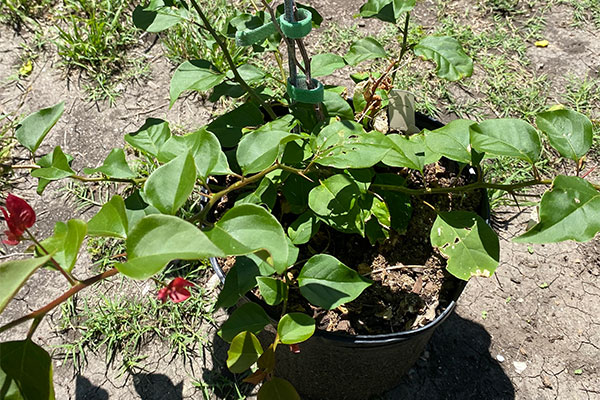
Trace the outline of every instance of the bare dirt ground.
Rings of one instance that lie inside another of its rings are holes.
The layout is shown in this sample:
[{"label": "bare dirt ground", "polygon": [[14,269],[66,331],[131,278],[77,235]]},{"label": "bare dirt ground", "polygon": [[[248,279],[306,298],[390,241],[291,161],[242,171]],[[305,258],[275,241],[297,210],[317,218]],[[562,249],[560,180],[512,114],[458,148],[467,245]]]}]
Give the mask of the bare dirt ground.
[{"label": "bare dirt ground", "polygon": [[[383,399],[560,399],[571,400],[600,399],[600,239],[584,244],[571,243],[533,246],[511,243],[511,239],[525,230],[532,208],[505,207],[494,210],[493,223],[501,238],[501,263],[494,278],[471,280],[460,300],[456,313],[435,333],[425,354],[398,387],[384,395]],[[51,134],[47,148],[59,144],[76,158],[74,170],[97,165],[113,147],[123,145],[123,135],[142,125],[146,117],[164,118],[182,127],[197,127],[210,119],[214,107],[195,96],[179,102],[172,110],[168,110],[168,84],[173,67],[160,56],[160,48],[144,54],[151,67],[150,78],[127,84],[115,107],[88,102],[75,77],[67,80],[57,65],[51,51],[35,60],[33,73],[24,80],[10,80],[20,66],[20,43],[28,39],[0,25],[0,112],[19,110],[25,114],[65,100],[65,113]],[[147,355],[144,371],[119,377],[119,371],[107,367],[102,354],[90,355],[89,364],[82,373],[74,376],[72,366],[55,359],[55,382],[58,399],[98,400],[111,399],[195,399],[203,397],[202,381],[217,387],[225,356],[223,344],[214,335],[212,324],[206,322],[206,342],[196,346],[197,358],[190,363],[170,356],[168,346],[158,341],[147,345],[142,354]],[[532,61],[532,67],[545,71],[554,86],[564,85],[566,73],[597,78],[600,70],[600,31],[592,26],[574,30],[567,22],[569,10],[563,6],[550,15],[544,35],[553,43],[550,51],[530,45],[526,54]],[[55,221],[76,217],[86,218],[58,191],[59,185],[52,186],[40,197],[35,194],[35,182],[24,173],[19,173],[11,180],[12,190],[30,201],[38,212],[38,232],[49,234]],[[0,318],[2,323],[35,309],[66,290],[62,282],[48,279],[50,272],[42,271],[32,279]],[[315,0],[308,2],[338,23],[351,24],[361,1],[333,1]],[[48,349],[68,339],[54,328],[57,313],[46,319],[35,336],[37,341]],[[133,296],[145,296],[144,282],[127,286]],[[24,328],[0,335],[0,340],[24,338]],[[430,1],[421,2],[416,14],[425,19]],[[77,270],[84,277],[90,269],[83,255]],[[102,288],[108,294],[118,289],[119,281]],[[600,181],[600,170],[588,176],[591,181]],[[452,2],[459,6],[471,7],[465,2]],[[217,393],[216,398],[237,398]],[[595,109],[593,117],[598,119],[600,110]],[[24,250],[9,248],[9,252]]]}]

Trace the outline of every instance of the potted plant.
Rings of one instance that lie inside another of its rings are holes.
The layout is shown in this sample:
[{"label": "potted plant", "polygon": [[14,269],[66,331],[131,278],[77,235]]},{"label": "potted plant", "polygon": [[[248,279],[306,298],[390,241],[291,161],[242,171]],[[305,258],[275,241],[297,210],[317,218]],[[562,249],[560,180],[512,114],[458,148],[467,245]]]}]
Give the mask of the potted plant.
[{"label": "potted plant", "polygon": [[[181,2],[156,0],[135,8],[134,23],[152,33],[194,20],[220,52],[220,60],[187,60],[175,70],[170,87],[171,104],[189,89],[242,97],[242,104],[194,132],[183,136],[173,135],[166,120],[149,119],[140,129],[125,136],[125,142],[156,167],[149,171],[133,172],[122,148],[114,148],[100,167],[83,169],[85,176],[76,173],[60,147],[37,159],[30,175],[39,179],[38,192],[54,180],[71,179],[87,182],[109,181],[122,183],[127,187],[110,198],[88,222],[74,219],[56,225],[53,236],[38,241],[31,231],[36,213],[24,200],[10,194],[2,211],[8,226],[4,243],[12,244],[31,239],[34,258],[0,264],[0,313],[39,267],[53,268],[67,279],[72,289],[42,308],[0,327],[0,333],[25,322],[33,323],[26,340],[0,343],[0,387],[8,393],[36,399],[53,399],[51,360],[47,352],[30,340],[41,319],[56,306],[88,286],[119,273],[134,279],[150,279],[174,259],[193,260],[210,258],[219,274],[227,272],[217,307],[237,307],[219,333],[230,344],[227,365],[235,374],[254,369],[245,381],[261,384],[258,399],[294,399],[302,393],[319,398],[362,398],[393,385],[419,355],[436,326],[448,316],[466,281],[474,276],[491,276],[499,263],[499,240],[486,221],[486,188],[513,192],[531,187],[547,188],[539,207],[539,222],[516,240],[534,243],[592,239],[599,230],[600,188],[580,177],[583,158],[592,143],[592,124],[584,115],[561,108],[538,114],[535,127],[520,119],[456,120],[445,126],[415,114],[408,94],[391,92],[397,68],[409,51],[435,62],[437,76],[454,81],[472,74],[472,63],[457,41],[449,37],[426,37],[413,44],[408,37],[409,16],[415,0],[369,0],[359,11],[362,16],[400,24],[400,47],[393,55],[373,38],[358,39],[343,57],[332,54],[309,55],[303,39],[322,19],[316,10],[289,0],[276,9],[263,0],[264,10],[253,15],[240,12],[221,29],[214,27],[195,0]],[[81,244],[87,236],[113,237],[125,241],[127,260],[96,276],[79,280],[72,274]],[[43,140],[64,111],[61,103],[28,116],[15,130],[17,140],[35,156]],[[527,181],[508,184],[486,181],[480,165],[487,157],[508,156],[531,164],[533,177]],[[325,87],[316,79],[344,66],[379,59],[386,59],[382,72],[353,76],[359,83],[349,104],[341,87]],[[543,179],[535,165],[542,152],[541,130],[557,153],[574,162],[574,175]],[[248,62],[250,55],[270,51],[281,61],[280,41],[287,47],[290,71],[279,79]],[[157,292],[160,300],[182,301],[190,296],[188,280],[176,278]],[[388,371],[375,370],[376,385],[367,386],[372,376],[367,369],[380,367],[385,356],[404,364]],[[267,78],[280,82],[285,91],[262,84]],[[308,367],[324,364],[324,372]],[[355,384],[339,379],[349,375]]]}]

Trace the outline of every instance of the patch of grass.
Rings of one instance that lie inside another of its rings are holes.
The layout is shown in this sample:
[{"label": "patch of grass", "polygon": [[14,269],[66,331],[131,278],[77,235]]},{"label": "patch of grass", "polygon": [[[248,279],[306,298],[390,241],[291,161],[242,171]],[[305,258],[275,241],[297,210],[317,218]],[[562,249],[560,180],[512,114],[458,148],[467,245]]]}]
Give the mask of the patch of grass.
[{"label": "patch of grass", "polygon": [[[75,337],[66,344],[56,347],[65,360],[70,360],[78,371],[86,366],[88,352],[102,352],[106,357],[107,366],[119,359],[121,374],[141,364],[146,356],[140,353],[143,346],[154,340],[162,340],[168,344],[174,356],[193,357],[196,344],[205,342],[201,327],[204,322],[211,320],[211,304],[204,295],[205,289],[198,285],[191,288],[192,296],[184,302],[175,304],[171,302],[162,303],[156,299],[155,292],[158,288],[150,281],[142,288],[136,288],[142,292],[141,298],[132,294],[131,282],[123,280],[118,286],[107,290],[106,294],[94,294],[83,297],[77,297],[63,304],[61,308],[60,328],[64,333],[68,332]],[[199,263],[175,265],[168,268],[157,277],[158,282],[179,275],[191,281],[199,280],[209,267],[207,263]],[[100,288],[106,289],[106,284]]]},{"label": "patch of grass", "polygon": [[7,23],[13,27],[16,31],[20,31],[23,24],[27,22],[36,22],[36,19],[42,16],[54,2],[54,0],[2,0],[0,3],[0,22]]},{"label": "patch of grass", "polygon": [[65,0],[64,9],[56,11],[61,22],[57,27],[58,36],[55,42],[58,53],[62,60],[63,65],[69,69],[79,69],[84,71],[94,87],[97,91],[91,91],[95,98],[107,98],[112,102],[115,96],[114,87],[116,78],[122,71],[131,68],[132,63],[126,51],[137,43],[138,33],[129,18],[130,10],[130,2],[125,0]]},{"label": "patch of grass", "polygon": [[573,7],[573,21],[572,25],[575,27],[581,27],[588,23],[593,23],[596,27],[600,28],[600,2],[597,0],[554,0],[559,4],[566,4]]}]

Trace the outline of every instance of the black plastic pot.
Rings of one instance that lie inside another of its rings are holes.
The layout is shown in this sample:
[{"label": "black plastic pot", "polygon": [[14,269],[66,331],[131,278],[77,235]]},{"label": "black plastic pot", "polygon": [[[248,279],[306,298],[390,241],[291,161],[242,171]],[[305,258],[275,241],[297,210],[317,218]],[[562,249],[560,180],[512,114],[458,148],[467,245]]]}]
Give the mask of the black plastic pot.
[{"label": "black plastic pot", "polygon": [[[456,287],[451,301],[435,320],[418,329],[387,334],[369,335],[349,335],[318,330],[309,340],[299,344],[300,354],[292,353],[286,345],[279,345],[277,350],[275,375],[289,380],[305,400],[338,400],[368,399],[372,396],[390,389],[399,384],[402,378],[418,359],[437,327],[450,316],[456,306],[456,302],[467,283],[461,281]],[[432,130],[442,127],[443,124],[417,112],[416,123],[419,128]],[[275,328],[269,325],[259,336],[264,347],[274,342]],[[480,214],[485,217],[489,216],[489,204],[485,200]],[[211,260],[218,275],[224,280],[223,273],[215,260]],[[255,296],[248,294],[248,301],[261,302]]]}]

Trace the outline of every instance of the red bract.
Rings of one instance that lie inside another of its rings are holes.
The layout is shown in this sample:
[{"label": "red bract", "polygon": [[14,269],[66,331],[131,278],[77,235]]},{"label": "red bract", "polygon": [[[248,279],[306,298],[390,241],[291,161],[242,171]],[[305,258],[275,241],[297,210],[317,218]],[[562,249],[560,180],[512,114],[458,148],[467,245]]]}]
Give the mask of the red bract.
[{"label": "red bract", "polygon": [[0,207],[6,221],[9,230],[3,232],[7,235],[7,239],[2,240],[3,243],[10,245],[17,245],[22,238],[23,233],[35,223],[36,217],[34,210],[31,207],[26,201],[16,196],[9,194],[6,200],[6,210],[4,207]]},{"label": "red bract", "polygon": [[158,293],[158,299],[165,303],[169,297],[174,303],[182,302],[191,296],[190,292],[186,288],[186,287],[195,285],[194,284],[182,278],[178,277],[170,282],[167,287],[160,289]]}]

